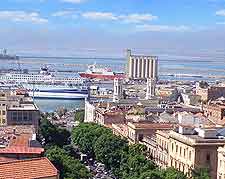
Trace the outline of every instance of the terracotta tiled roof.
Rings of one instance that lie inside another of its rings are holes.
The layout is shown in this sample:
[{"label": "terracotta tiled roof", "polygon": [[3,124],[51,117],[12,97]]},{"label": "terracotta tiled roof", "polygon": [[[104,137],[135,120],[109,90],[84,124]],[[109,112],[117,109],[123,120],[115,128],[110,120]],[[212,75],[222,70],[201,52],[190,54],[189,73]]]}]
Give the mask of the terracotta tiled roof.
[{"label": "terracotta tiled roof", "polygon": [[12,161],[4,163],[0,163],[0,179],[35,179],[40,178],[55,177],[58,175],[57,170],[50,161],[46,158],[36,158],[34,159],[24,160]]},{"label": "terracotta tiled roof", "polygon": [[0,154],[42,154],[44,152],[44,148],[40,148],[28,147],[17,147],[11,146],[13,147],[8,147],[0,149]]}]

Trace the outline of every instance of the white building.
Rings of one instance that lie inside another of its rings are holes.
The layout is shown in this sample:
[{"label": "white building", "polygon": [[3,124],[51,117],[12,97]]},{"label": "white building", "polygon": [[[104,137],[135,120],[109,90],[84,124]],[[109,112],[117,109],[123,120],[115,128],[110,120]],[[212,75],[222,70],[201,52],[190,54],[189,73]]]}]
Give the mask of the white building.
[{"label": "white building", "polygon": [[127,77],[130,79],[148,79],[146,78],[156,79],[157,81],[158,75],[158,57],[156,56],[149,56],[137,55],[133,55],[131,54],[131,50],[127,50],[127,61],[128,59],[127,66]]},{"label": "white building", "polygon": [[155,93],[156,83],[155,79],[151,79],[153,78],[149,79],[148,77],[147,82],[147,86],[146,99],[148,100],[155,96]]},{"label": "white building", "polygon": [[113,102],[120,102],[118,101],[122,98],[123,92],[123,81],[121,79],[115,78],[114,81],[114,87],[113,98]]},{"label": "white building", "polygon": [[95,120],[95,106],[92,104],[87,100],[85,100],[85,113],[84,122],[94,122]]}]

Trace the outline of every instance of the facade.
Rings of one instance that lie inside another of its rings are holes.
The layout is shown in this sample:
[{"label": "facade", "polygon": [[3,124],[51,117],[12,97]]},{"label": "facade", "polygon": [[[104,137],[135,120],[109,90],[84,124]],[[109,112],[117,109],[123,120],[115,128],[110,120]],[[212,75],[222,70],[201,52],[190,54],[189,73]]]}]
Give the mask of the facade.
[{"label": "facade", "polygon": [[38,108],[34,103],[32,99],[33,98],[28,97],[24,94],[20,94],[19,92],[10,90],[3,90],[1,91],[0,92],[0,124],[1,126],[12,125],[33,125],[37,130],[38,126],[40,117],[40,113]]},{"label": "facade", "polygon": [[[150,138],[149,136],[144,137],[142,144],[146,145],[148,149],[149,153],[148,157],[156,162],[160,167],[164,168],[169,167],[173,167],[180,171],[185,173],[190,177],[193,169],[202,168],[208,168],[210,172],[210,177],[217,179],[217,174],[219,171],[221,175],[225,171],[217,170],[217,165],[219,157],[219,154],[217,154],[217,149],[218,147],[220,152],[223,145],[224,147],[225,139],[217,137],[217,129],[196,129],[195,133],[193,133],[194,128],[190,128],[189,130],[182,128],[184,129],[177,132],[173,131],[167,132],[169,131],[157,131],[155,136]],[[223,158],[220,159],[223,160]]]},{"label": "facade", "polygon": [[35,126],[36,129],[38,129],[40,117],[40,112],[36,105],[32,104],[20,104],[19,106],[15,106],[9,107],[7,109],[7,125],[31,125]]},{"label": "facade", "polygon": [[156,82],[156,80],[154,79],[149,79],[148,77],[147,82],[147,86],[146,99],[148,100],[155,96]]},{"label": "facade", "polygon": [[123,81],[120,79],[116,78],[114,79],[114,83],[113,98],[113,102],[120,102],[118,101],[122,98],[123,92]]},{"label": "facade", "polygon": [[84,122],[94,122],[95,120],[95,110],[96,106],[95,108],[94,104],[92,104],[87,100],[85,100],[85,111]]},{"label": "facade", "polygon": [[128,122],[127,127],[128,135],[128,139],[130,143],[138,143],[142,141],[145,135],[146,136],[150,136],[148,137],[154,136],[156,131],[159,130],[166,130],[168,131],[174,129],[174,128],[176,125],[176,124],[158,123],[154,123],[146,121],[142,121],[138,122]]},{"label": "facade", "polygon": [[156,56],[149,56],[133,55],[131,54],[131,50],[127,50],[127,61],[128,59],[127,66],[127,78],[132,79],[149,79],[147,78],[157,79],[158,77],[158,57]]},{"label": "facade", "polygon": [[217,175],[217,179],[225,179],[225,147],[223,146],[224,147],[219,147],[218,150],[218,162],[217,167],[218,165]]}]

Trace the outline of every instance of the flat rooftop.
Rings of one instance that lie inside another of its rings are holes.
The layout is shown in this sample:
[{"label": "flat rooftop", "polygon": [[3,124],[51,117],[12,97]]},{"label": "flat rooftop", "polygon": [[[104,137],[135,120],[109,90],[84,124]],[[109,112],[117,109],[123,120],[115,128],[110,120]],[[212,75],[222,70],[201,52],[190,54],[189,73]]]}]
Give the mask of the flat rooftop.
[{"label": "flat rooftop", "polygon": [[29,110],[27,111],[31,110],[31,111],[35,110],[39,110],[38,107],[34,104],[21,104],[18,106],[12,106],[8,107],[8,110]]},{"label": "flat rooftop", "polygon": [[172,131],[170,131],[170,134],[169,134],[171,138],[175,139],[183,143],[185,143],[191,145],[225,145],[225,139],[213,138],[205,138],[201,137],[198,135],[185,135]]}]

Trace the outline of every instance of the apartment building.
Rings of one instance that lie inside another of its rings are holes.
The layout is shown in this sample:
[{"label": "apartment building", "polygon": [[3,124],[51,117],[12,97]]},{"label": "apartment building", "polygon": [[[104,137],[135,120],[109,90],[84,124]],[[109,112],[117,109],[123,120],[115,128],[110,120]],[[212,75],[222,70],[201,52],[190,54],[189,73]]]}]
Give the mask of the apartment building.
[{"label": "apartment building", "polygon": [[7,90],[4,90],[0,91],[0,125],[4,126],[9,125],[34,125],[37,130],[38,126],[40,117],[40,112],[38,108],[34,103],[32,99],[26,95],[17,93],[17,91]]},{"label": "apartment building", "polygon": [[180,171],[185,173],[189,176],[191,176],[193,170],[199,168],[205,168],[209,169],[211,178],[216,179],[218,170],[217,171],[218,156],[217,149],[222,147],[225,143],[225,138],[218,136],[218,129],[214,128],[207,128],[201,129],[188,126],[179,126],[179,132],[173,131],[157,131],[155,137],[144,137],[142,144],[146,145],[149,151],[149,158],[153,160],[160,166],[163,168],[169,167],[173,167]]}]

